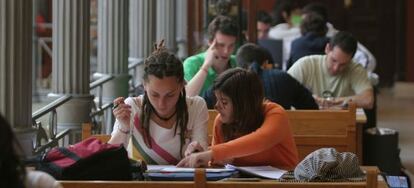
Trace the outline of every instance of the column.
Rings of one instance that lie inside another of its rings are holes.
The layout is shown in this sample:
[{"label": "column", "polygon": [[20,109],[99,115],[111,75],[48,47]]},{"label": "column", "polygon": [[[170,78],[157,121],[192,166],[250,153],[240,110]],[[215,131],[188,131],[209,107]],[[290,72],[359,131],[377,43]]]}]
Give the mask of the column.
[{"label": "column", "polygon": [[130,77],[128,73],[128,53],[129,37],[128,16],[129,0],[100,0],[98,3],[98,72],[115,76],[114,79],[104,84],[103,93],[103,102],[106,103],[111,102],[117,97],[123,96],[124,97],[128,96],[129,85],[128,84]]},{"label": "column", "polygon": [[157,0],[156,10],[157,14],[156,21],[156,36],[157,42],[164,38],[166,46],[171,52],[175,53],[177,52],[176,37],[176,0]]},{"label": "column", "polygon": [[89,115],[91,111],[91,106],[93,101],[93,97],[90,93],[89,85],[90,81],[90,44],[90,39],[89,35],[90,25],[90,1],[80,0],[53,0],[53,53],[52,88],[53,94],[48,96],[52,96],[73,95],[72,99],[57,109],[58,119],[58,132],[68,128],[72,129],[73,134],[71,134],[70,141],[72,143],[80,140],[81,123],[90,122]]},{"label": "column", "polygon": [[[156,4],[156,0],[130,0],[130,14],[129,25],[130,35],[129,52],[129,56],[133,58],[144,58],[150,55],[153,49],[153,45],[156,41],[155,40]],[[137,83],[141,85],[141,80],[143,73],[143,63],[138,68],[136,75]]]},{"label": "column", "polygon": [[32,14],[32,1],[20,0],[0,0],[0,89],[0,114],[8,120],[14,130],[26,156],[31,156],[36,138],[36,130],[32,128],[31,114],[32,112],[32,77]]},{"label": "column", "polygon": [[176,0],[176,8],[177,14],[176,19],[177,49],[177,56],[181,59],[182,59],[188,56],[187,51],[188,51],[187,46],[187,31],[188,27],[187,20],[188,15],[187,12],[187,7],[188,5],[187,0]]}]

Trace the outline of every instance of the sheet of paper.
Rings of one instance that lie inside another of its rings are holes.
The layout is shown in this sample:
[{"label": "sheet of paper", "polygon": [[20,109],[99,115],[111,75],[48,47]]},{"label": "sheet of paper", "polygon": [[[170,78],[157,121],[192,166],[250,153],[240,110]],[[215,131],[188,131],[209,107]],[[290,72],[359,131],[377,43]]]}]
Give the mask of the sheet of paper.
[{"label": "sheet of paper", "polygon": [[287,172],[286,170],[282,170],[271,166],[245,166],[241,167],[228,164],[224,167],[231,169],[236,169],[240,171],[254,175],[259,177],[271,179],[279,179],[283,174]]},{"label": "sheet of paper", "polygon": [[[195,170],[195,168],[180,168],[173,165],[148,165],[147,168],[148,170],[146,171],[151,172],[194,172]],[[206,172],[209,173],[230,172],[235,171],[234,169],[222,168],[206,168]]]}]

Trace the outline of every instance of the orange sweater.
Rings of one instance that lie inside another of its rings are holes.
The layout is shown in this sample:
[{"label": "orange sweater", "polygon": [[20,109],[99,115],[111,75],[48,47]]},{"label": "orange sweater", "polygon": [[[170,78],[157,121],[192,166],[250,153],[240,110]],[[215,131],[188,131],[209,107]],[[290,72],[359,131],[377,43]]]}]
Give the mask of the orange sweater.
[{"label": "orange sweater", "polygon": [[213,160],[220,161],[234,158],[233,164],[243,166],[249,166],[270,165],[279,168],[289,170],[293,170],[296,166],[298,162],[298,155],[292,132],[289,125],[289,121],[286,112],[277,103],[265,102],[264,107],[265,118],[262,126],[255,131],[251,133],[225,143],[221,128],[222,124],[220,114],[216,117],[214,125],[214,134],[211,148],[213,155]]}]

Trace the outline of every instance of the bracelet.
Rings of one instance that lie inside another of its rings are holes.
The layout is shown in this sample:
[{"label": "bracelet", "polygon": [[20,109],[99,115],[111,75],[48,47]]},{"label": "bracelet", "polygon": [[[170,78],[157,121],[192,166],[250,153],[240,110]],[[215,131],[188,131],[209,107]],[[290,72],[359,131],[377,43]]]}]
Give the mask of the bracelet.
[{"label": "bracelet", "polygon": [[130,130],[125,131],[120,128],[117,129],[122,133],[127,134],[129,134]]}]

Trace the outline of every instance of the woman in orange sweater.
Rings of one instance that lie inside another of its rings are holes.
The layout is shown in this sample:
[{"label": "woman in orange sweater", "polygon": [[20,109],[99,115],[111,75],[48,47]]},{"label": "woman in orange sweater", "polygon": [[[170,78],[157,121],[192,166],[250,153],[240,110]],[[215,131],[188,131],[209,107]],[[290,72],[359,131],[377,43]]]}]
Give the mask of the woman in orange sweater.
[{"label": "woman in orange sweater", "polygon": [[[287,115],[283,108],[277,104],[264,100],[263,88],[260,79],[255,73],[239,68],[224,71],[215,81],[213,87],[214,93],[217,99],[215,107],[219,113],[215,120],[214,127],[214,133],[212,145],[209,150],[201,152],[186,153],[187,156],[176,166],[189,167],[194,167],[207,166],[209,161],[215,164],[221,164],[230,163],[235,165],[244,166],[270,165],[279,168],[289,170],[294,169],[298,162],[298,157],[297,150],[289,124]],[[195,146],[192,151],[198,151]]]}]

